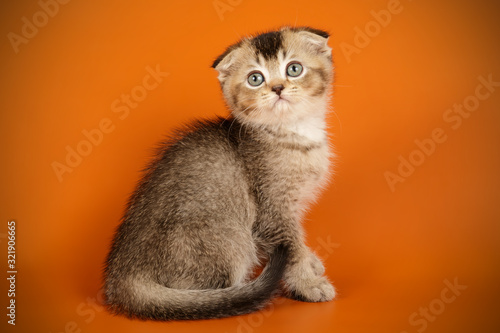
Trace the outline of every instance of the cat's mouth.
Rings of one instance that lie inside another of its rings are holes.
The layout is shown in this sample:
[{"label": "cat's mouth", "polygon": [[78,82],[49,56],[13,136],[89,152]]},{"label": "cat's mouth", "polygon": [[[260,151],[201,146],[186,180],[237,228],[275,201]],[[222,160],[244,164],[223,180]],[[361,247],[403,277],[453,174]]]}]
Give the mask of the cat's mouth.
[{"label": "cat's mouth", "polygon": [[274,107],[278,105],[286,103],[286,104],[290,103],[289,99],[288,99],[285,97],[281,95],[280,95],[276,97],[274,103],[273,102],[273,107]]}]

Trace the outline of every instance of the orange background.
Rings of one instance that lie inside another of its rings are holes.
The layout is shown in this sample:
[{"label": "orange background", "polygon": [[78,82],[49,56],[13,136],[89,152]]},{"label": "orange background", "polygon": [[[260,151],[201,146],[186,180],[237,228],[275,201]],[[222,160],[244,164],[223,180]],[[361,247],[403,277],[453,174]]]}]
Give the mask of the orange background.
[{"label": "orange background", "polygon": [[[7,36],[11,32],[21,35],[24,16],[30,21],[42,9],[36,0],[1,5],[0,120],[1,150],[0,233],[1,251],[6,251],[7,220],[17,221],[17,326],[6,325],[7,287],[5,278],[0,284],[1,331],[24,332],[167,332],[419,332],[499,332],[500,182],[500,86],[455,130],[442,117],[449,108],[475,93],[479,75],[500,82],[499,6],[493,1],[459,1],[401,0],[402,13],[394,14],[386,27],[372,31],[369,43],[347,58],[341,45],[355,45],[356,31],[375,19],[370,12],[387,9],[388,1],[229,1],[69,1],[15,52]],[[125,203],[154,147],[172,129],[195,118],[226,114],[211,61],[241,36],[284,25],[308,25],[330,31],[336,66],[336,84],[333,104],[336,114],[329,117],[330,130],[338,155],[334,180],[307,218],[308,243],[325,259],[328,274],[340,293],[337,301],[313,305],[285,299],[263,313],[227,319],[184,323],[140,322],[110,315],[92,301],[98,296],[102,264]],[[75,149],[85,137],[82,131],[95,129],[107,117],[114,126],[71,173],[64,173],[60,182],[52,168],[52,162],[65,163],[67,145]],[[447,139],[391,191],[383,173],[398,173],[399,156],[418,158],[416,140],[426,140],[437,127],[443,130]],[[146,66],[170,73],[122,120],[110,105],[143,82]],[[468,288],[447,305],[440,300],[448,282],[456,280]],[[431,305],[438,314],[426,323],[409,323],[415,312]],[[214,2],[227,5],[219,17]],[[2,254],[2,271],[6,266],[6,255]]]}]

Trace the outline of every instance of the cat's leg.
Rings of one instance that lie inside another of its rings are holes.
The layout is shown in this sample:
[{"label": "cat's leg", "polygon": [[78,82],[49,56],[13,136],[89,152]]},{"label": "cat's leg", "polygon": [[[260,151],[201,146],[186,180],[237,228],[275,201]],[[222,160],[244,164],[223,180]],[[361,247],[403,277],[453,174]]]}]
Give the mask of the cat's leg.
[{"label": "cat's leg", "polygon": [[325,267],[322,261],[314,252],[310,250],[310,254],[309,261],[310,259],[310,264],[315,275],[320,276],[322,276],[325,272]]},{"label": "cat's leg", "polygon": [[246,231],[241,228],[228,226],[224,227],[210,227],[205,226],[206,230],[198,230],[194,236],[192,231],[188,238],[185,231],[179,234],[170,245],[170,257],[167,271],[168,277],[163,284],[171,288],[180,289],[208,289],[225,288],[245,282],[252,271],[257,262],[257,252],[250,231]]},{"label": "cat's leg", "polygon": [[325,270],[324,266],[320,259],[305,245],[302,229],[297,219],[280,217],[278,213],[271,214],[273,222],[270,223],[268,219],[263,215],[254,230],[254,235],[259,240],[259,244],[267,244],[265,252],[270,253],[273,247],[277,244],[287,244],[290,250],[290,257],[284,277],[286,292],[291,298],[303,301],[314,302],[328,301],[333,299],[336,294],[335,289],[324,274]]},{"label": "cat's leg", "polygon": [[335,289],[324,274],[325,269],[319,258],[308,248],[303,244],[296,244],[300,246],[294,248],[293,257],[287,268],[284,279],[290,297],[301,301],[314,302],[328,301],[333,299],[336,294]]}]

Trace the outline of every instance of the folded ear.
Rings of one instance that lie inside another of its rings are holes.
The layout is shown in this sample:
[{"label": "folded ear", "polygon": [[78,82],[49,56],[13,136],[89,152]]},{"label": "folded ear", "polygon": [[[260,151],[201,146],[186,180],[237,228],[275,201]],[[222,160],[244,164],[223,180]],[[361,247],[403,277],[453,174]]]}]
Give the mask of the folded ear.
[{"label": "folded ear", "polygon": [[298,33],[303,39],[310,48],[311,50],[316,52],[320,54],[323,54],[328,57],[331,57],[332,53],[332,49],[328,46],[328,42],[329,36],[326,32],[319,30],[309,28],[299,31]]},{"label": "folded ear", "polygon": [[239,49],[239,44],[231,46],[213,62],[212,67],[217,70],[219,74],[218,79],[222,83],[231,72],[233,70],[236,60],[235,62]]}]

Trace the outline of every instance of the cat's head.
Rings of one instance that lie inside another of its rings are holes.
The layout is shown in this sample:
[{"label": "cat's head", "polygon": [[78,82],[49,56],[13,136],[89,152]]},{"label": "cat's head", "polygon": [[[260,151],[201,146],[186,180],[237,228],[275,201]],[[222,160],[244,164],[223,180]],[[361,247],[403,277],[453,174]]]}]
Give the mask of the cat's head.
[{"label": "cat's head", "polygon": [[333,69],[331,49],[327,44],[329,34],[323,31],[305,27],[296,28],[284,27],[279,30],[265,33],[249,38],[245,38],[229,47],[226,51],[215,60],[212,67],[218,71],[218,76],[224,96],[234,116],[243,121],[259,125],[277,125],[297,122],[311,116],[316,116],[320,113],[324,114],[328,101],[333,75]]}]

